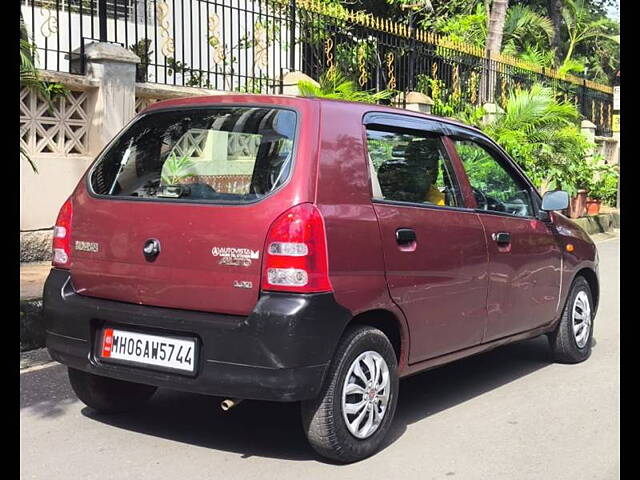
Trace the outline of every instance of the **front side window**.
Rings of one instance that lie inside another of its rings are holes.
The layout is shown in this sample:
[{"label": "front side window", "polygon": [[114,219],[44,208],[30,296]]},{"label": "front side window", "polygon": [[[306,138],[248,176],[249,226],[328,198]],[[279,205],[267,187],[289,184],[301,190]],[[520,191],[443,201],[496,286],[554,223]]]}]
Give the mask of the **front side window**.
[{"label": "front side window", "polygon": [[452,174],[452,168],[440,137],[406,132],[394,132],[367,128],[369,164],[374,198],[387,200],[429,204],[440,206],[462,206],[459,190]]},{"label": "front side window", "polygon": [[462,162],[473,191],[479,209],[525,217],[533,216],[531,196],[529,189],[521,180],[507,171],[491,153],[482,146],[472,141],[464,140],[454,140],[457,152]]},{"label": "front side window", "polygon": [[101,195],[155,199],[170,198],[191,201],[229,201],[238,202],[258,200],[279,187],[287,180],[292,166],[294,132],[296,125],[296,114],[290,110],[256,107],[221,107],[220,108],[181,110],[151,113],[133,124],[102,157],[92,172],[91,185],[94,192]]}]

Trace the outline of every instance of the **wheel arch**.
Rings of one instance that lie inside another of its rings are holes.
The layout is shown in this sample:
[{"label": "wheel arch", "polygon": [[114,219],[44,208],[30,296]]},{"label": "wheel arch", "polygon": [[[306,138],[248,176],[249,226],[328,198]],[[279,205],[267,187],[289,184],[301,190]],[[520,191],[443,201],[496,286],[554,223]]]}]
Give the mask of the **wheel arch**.
[{"label": "wheel arch", "polygon": [[600,294],[599,289],[599,282],[598,277],[594,270],[588,267],[584,267],[579,270],[576,273],[573,280],[574,282],[581,275],[588,283],[591,291],[592,297],[594,304],[594,313],[596,312],[598,307]]},{"label": "wheel arch", "polygon": [[399,366],[405,365],[408,358],[409,342],[408,333],[402,321],[396,314],[389,310],[383,309],[375,309],[357,313],[346,326],[355,325],[366,325],[371,326],[380,330],[388,337],[396,355]]}]

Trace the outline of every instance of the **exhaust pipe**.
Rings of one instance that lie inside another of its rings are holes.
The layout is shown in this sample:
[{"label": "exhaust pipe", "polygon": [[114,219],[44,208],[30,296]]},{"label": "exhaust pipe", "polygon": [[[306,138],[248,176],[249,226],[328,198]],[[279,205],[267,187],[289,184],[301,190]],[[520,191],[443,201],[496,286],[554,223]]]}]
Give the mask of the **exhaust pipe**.
[{"label": "exhaust pipe", "polygon": [[238,405],[239,403],[243,401],[243,399],[226,399],[221,402],[221,407],[223,411],[227,411]]}]

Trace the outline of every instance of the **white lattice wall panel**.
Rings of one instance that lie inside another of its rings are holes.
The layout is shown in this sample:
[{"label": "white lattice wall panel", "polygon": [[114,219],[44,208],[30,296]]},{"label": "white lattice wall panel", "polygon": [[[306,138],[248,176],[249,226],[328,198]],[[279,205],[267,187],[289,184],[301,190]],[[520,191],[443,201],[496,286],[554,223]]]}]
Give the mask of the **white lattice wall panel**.
[{"label": "white lattice wall panel", "polygon": [[135,106],[135,113],[137,114],[147,107],[148,106],[161,100],[162,99],[157,99],[145,97],[136,97]]},{"label": "white lattice wall panel", "polygon": [[66,97],[57,97],[53,103],[53,107],[50,111],[48,104],[40,95],[29,89],[23,88],[20,95],[20,103],[21,145],[30,154],[88,154],[88,136],[89,116],[87,112],[88,104],[87,93],[82,91],[71,91]]}]

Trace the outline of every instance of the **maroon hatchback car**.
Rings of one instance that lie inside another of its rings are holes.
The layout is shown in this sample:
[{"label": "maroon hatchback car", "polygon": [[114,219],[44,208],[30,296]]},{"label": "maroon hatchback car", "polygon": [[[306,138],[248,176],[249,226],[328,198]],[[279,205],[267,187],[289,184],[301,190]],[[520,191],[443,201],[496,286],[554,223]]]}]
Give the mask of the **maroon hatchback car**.
[{"label": "maroon hatchback car", "polygon": [[582,230],[557,212],[568,207],[566,192],[548,192],[543,198],[505,152],[479,130],[445,119],[377,105],[281,96],[229,95],[158,102],[141,113],[105,148],[62,208],[54,229],[53,267],[46,283],[44,305],[47,327],[47,346],[53,358],[68,366],[70,382],[79,399],[98,412],[116,412],[142,405],[158,387],[223,396],[225,410],[243,399],[301,402],[302,423],[312,447],[323,456],[347,463],[374,454],[389,430],[397,404],[399,378],[509,343],[546,334],[557,362],[581,362],[589,356],[599,292],[596,246]]}]

